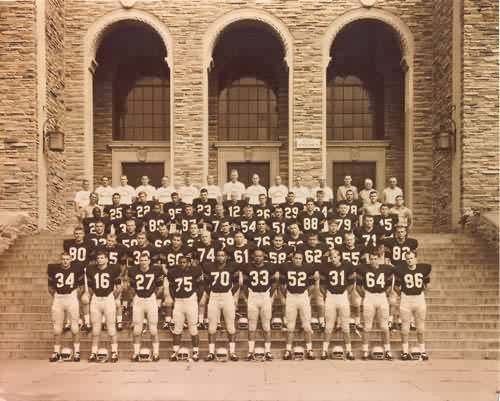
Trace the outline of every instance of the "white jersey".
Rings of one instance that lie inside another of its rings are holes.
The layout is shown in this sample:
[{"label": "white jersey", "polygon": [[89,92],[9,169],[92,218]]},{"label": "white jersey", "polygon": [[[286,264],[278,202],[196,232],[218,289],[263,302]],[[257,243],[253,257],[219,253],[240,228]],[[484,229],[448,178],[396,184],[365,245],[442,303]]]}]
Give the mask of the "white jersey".
[{"label": "white jersey", "polygon": [[281,184],[282,185],[275,185],[270,187],[268,193],[268,195],[271,199],[271,201],[273,205],[277,205],[285,202],[286,201],[286,197],[288,193],[288,189],[285,185]]},{"label": "white jersey", "polygon": [[184,203],[188,204],[192,204],[193,200],[197,197],[199,196],[199,189],[196,187],[192,185],[188,186],[183,186],[178,190],[181,199]]},{"label": "white jersey", "polygon": [[173,186],[163,187],[162,186],[156,189],[156,196],[158,201],[163,204],[171,201],[171,194],[176,191],[174,187]]},{"label": "white jersey", "polygon": [[124,204],[129,205],[132,203],[133,199],[136,195],[135,189],[131,186],[130,185],[126,185],[124,186],[120,185],[116,187],[115,186],[114,192],[120,194],[120,203]]},{"label": "white jersey", "polygon": [[145,192],[147,197],[146,198],[147,202],[148,201],[154,200],[152,199],[156,197],[156,188],[148,184],[149,185],[141,185],[136,188],[136,195],[138,196],[140,192]]},{"label": "white jersey", "polygon": [[97,193],[99,197],[98,203],[102,206],[111,205],[112,203],[112,196],[115,192],[114,188],[110,186],[105,187],[103,186],[99,186],[95,191],[95,193]]},{"label": "white jersey", "polygon": [[403,195],[403,190],[399,187],[395,187],[394,189],[389,187],[388,187],[383,190],[382,196],[382,200],[384,203],[395,204],[397,195],[398,196]]},{"label": "white jersey", "polygon": [[325,201],[329,201],[333,200],[333,190],[329,187],[328,186],[322,187],[318,187],[320,186],[312,188],[311,193],[311,197],[313,197],[316,201],[317,199],[317,191],[322,190],[324,194],[324,199]]},{"label": "white jersey", "polygon": [[353,186],[347,187],[344,185],[340,186],[339,185],[337,192],[337,201],[345,200],[346,198],[346,192],[348,189],[352,190],[354,195],[354,199],[358,200],[358,191],[356,186]]},{"label": "white jersey", "polygon": [[227,196],[228,199],[231,199],[231,193],[235,192],[236,193],[238,194],[237,200],[241,200],[243,196],[245,193],[245,185],[242,183],[238,181],[234,183],[230,181],[230,182],[225,183],[223,187],[223,195]]},{"label": "white jersey", "polygon": [[261,185],[250,185],[246,190],[246,195],[249,199],[248,203],[251,205],[255,205],[259,204],[259,200],[258,200],[260,195],[263,194],[267,196],[267,190]]}]

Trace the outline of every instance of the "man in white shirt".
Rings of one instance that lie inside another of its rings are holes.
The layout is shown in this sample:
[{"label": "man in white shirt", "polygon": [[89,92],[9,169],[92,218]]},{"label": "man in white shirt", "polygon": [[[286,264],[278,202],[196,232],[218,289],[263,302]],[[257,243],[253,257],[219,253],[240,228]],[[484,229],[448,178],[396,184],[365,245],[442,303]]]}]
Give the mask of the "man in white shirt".
[{"label": "man in white shirt", "polygon": [[410,209],[404,205],[404,200],[403,195],[397,195],[395,201],[395,205],[391,210],[390,208],[390,213],[398,215],[398,224],[406,227],[408,232],[411,228],[413,223],[413,215],[411,209]]},{"label": "man in white shirt", "polygon": [[249,205],[258,205],[259,203],[259,195],[264,194],[267,198],[267,192],[266,188],[261,185],[260,184],[260,178],[258,174],[254,173],[252,176],[252,185],[249,186],[246,190],[245,196],[247,197]]},{"label": "man in white shirt", "polygon": [[373,183],[372,179],[368,178],[367,177],[364,181],[364,187],[359,193],[359,199],[363,202],[363,206],[364,206],[369,203],[370,203],[370,192],[374,189],[373,187]]},{"label": "man in white shirt", "polygon": [[81,209],[85,207],[89,204],[89,197],[90,193],[89,186],[89,182],[87,179],[83,179],[81,185],[82,185],[82,189],[76,192],[74,199],[74,201],[75,211],[78,216],[81,212]]},{"label": "man in white shirt", "polygon": [[290,192],[293,192],[295,195],[295,202],[305,204],[308,197],[309,199],[310,196],[310,192],[308,188],[306,186],[302,185],[302,177],[298,175],[295,178],[294,184],[295,185],[290,188]]},{"label": "man in white shirt", "polygon": [[352,178],[350,175],[346,175],[344,179],[344,185],[339,186],[337,192],[337,201],[347,200],[346,199],[346,191],[349,189],[353,190],[354,198],[356,201],[358,198],[358,192],[357,187],[352,185]]},{"label": "man in white shirt", "polygon": [[312,188],[311,193],[311,198],[312,196],[315,200],[319,200],[317,198],[317,191],[322,190],[324,195],[324,199],[325,201],[329,201],[333,200],[333,190],[329,187],[326,184],[326,178],[322,177],[318,179],[319,186]]},{"label": "man in white shirt", "polygon": [[199,196],[199,189],[191,183],[191,178],[189,173],[185,173],[184,176],[184,185],[180,187],[178,192],[182,201],[187,204],[192,204],[193,200]]},{"label": "man in white shirt", "polygon": [[156,193],[157,200],[162,204],[164,204],[171,201],[171,194],[176,191],[175,187],[170,185],[169,184],[169,178],[168,176],[164,176],[161,180],[161,186],[157,188]]},{"label": "man in white shirt", "polygon": [[104,176],[103,176],[101,180],[101,186],[100,186],[95,189],[95,193],[98,195],[99,199],[99,204],[100,206],[104,206],[111,205],[112,203],[112,196],[115,192],[114,188],[112,187],[111,186],[108,177]]},{"label": "man in white shirt", "polygon": [[120,185],[115,188],[115,192],[119,194],[120,194],[121,203],[127,205],[131,205],[134,200],[136,193],[134,188],[128,184],[128,179],[126,175],[121,175],[120,178]]},{"label": "man in white shirt", "polygon": [[231,200],[231,194],[234,192],[238,194],[238,200],[242,199],[245,193],[245,185],[241,182],[238,181],[239,174],[237,170],[233,169],[230,174],[230,181],[224,184],[223,189],[223,195],[226,200]]},{"label": "man in white shirt", "polygon": [[403,196],[403,192],[401,188],[397,186],[397,181],[396,177],[390,177],[389,180],[389,186],[384,189],[382,195],[382,203],[386,203],[391,206],[394,206],[396,202],[396,197],[399,196]]},{"label": "man in white shirt", "polygon": [[221,202],[222,198],[222,194],[219,186],[215,184],[215,178],[213,175],[209,175],[208,177],[207,175],[207,184],[206,188],[208,193],[208,199],[215,199],[217,202]]},{"label": "man in white shirt", "polygon": [[286,201],[286,197],[288,193],[288,189],[287,186],[283,185],[281,176],[276,176],[275,179],[275,185],[274,185],[269,188],[268,195],[271,200],[272,205],[278,205],[285,202]]},{"label": "man in white shirt", "polygon": [[136,188],[136,196],[138,197],[139,193],[141,192],[145,192],[146,194],[146,201],[151,201],[156,198],[156,188],[153,186],[149,184],[149,177],[145,175],[141,177],[141,185]]}]

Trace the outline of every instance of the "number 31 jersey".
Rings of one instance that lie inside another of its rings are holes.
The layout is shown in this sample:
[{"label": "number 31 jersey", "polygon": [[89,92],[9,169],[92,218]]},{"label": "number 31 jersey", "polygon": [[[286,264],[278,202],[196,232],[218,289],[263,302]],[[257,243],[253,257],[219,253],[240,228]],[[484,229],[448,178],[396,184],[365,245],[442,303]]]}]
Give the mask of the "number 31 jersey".
[{"label": "number 31 jersey", "polygon": [[167,276],[172,294],[174,298],[180,298],[182,299],[191,297],[195,293],[197,292],[202,275],[201,267],[199,265],[195,266],[190,266],[186,268],[183,268],[176,266],[169,270]]},{"label": "number 31 jersey", "polygon": [[293,294],[303,294],[313,282],[313,278],[315,271],[314,265],[305,264],[301,266],[296,266],[291,263],[287,263],[280,266],[280,280],[282,285],[285,285],[288,291]]},{"label": "number 31 jersey", "polygon": [[417,264],[415,269],[410,269],[406,263],[400,267],[395,271],[396,285],[401,286],[401,292],[407,295],[419,295],[425,290],[425,284],[430,283],[430,273],[432,268],[430,264],[418,263]]},{"label": "number 31 jersey", "polygon": [[252,263],[247,264],[242,268],[242,272],[244,276],[244,281],[247,287],[253,292],[262,293],[266,292],[270,290],[274,281],[274,276],[276,272],[275,265],[267,262],[264,262],[262,266],[257,266]]},{"label": "number 31 jersey", "polygon": [[355,266],[348,262],[341,262],[340,266],[335,266],[333,263],[325,262],[319,270],[321,286],[325,287],[327,291],[333,294],[343,294],[349,285],[354,284],[353,275],[355,271]]},{"label": "number 31 jersey", "polygon": [[161,267],[158,265],[150,265],[147,271],[142,271],[139,266],[134,266],[130,267],[128,273],[130,285],[135,291],[137,295],[141,298],[149,298],[157,289],[163,285],[163,273]]}]

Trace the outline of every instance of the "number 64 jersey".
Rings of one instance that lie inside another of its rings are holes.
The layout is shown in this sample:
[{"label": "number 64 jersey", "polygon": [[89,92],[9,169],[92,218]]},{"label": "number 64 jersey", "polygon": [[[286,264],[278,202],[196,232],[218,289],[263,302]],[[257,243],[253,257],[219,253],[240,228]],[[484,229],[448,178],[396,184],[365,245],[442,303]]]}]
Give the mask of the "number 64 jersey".
[{"label": "number 64 jersey", "polygon": [[395,270],[393,266],[382,264],[376,268],[369,264],[362,264],[357,267],[356,271],[357,283],[363,287],[365,291],[372,293],[382,293],[392,285],[392,279]]}]

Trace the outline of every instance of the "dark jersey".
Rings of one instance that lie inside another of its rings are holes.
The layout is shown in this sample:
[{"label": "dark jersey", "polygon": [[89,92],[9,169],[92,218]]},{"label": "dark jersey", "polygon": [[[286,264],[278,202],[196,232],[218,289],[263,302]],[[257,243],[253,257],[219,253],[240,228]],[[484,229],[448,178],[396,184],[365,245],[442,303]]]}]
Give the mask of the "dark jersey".
[{"label": "dark jersey", "polygon": [[150,244],[146,244],[148,245],[142,247],[139,245],[135,245],[129,248],[128,247],[128,251],[129,265],[133,265],[138,266],[140,261],[140,257],[144,255],[149,256],[151,263],[158,259],[159,249]]},{"label": "dark jersey", "polygon": [[299,234],[299,236],[295,238],[289,235],[285,235],[284,240],[285,244],[295,249],[300,246],[300,245],[305,243],[305,237],[303,234]]},{"label": "dark jersey", "polygon": [[137,235],[137,233],[132,234],[126,233],[124,233],[118,236],[118,242],[129,248],[138,244]]},{"label": "dark jersey", "polygon": [[266,253],[267,259],[271,264],[280,265],[286,263],[290,258],[294,250],[293,248],[287,245],[283,245],[281,248],[277,249],[272,244],[263,248],[264,252]]},{"label": "dark jersey", "polygon": [[432,269],[431,264],[417,263],[415,269],[410,269],[408,265],[404,263],[395,270],[395,279],[396,285],[401,287],[401,292],[407,295],[420,295],[424,291],[425,287],[430,281],[430,274]]},{"label": "dark jersey", "polygon": [[106,237],[106,233],[101,234],[103,235],[99,235],[96,233],[92,234],[90,234],[85,238],[89,241],[92,242],[94,247],[97,247],[106,245],[107,242]]},{"label": "dark jersey", "polygon": [[188,233],[184,233],[186,234],[182,235],[182,243],[189,247],[192,247],[194,243],[200,241],[200,235],[194,236],[196,237],[190,236],[192,235]]},{"label": "dark jersey", "polygon": [[84,265],[88,262],[91,256],[92,251],[94,247],[93,242],[85,241],[78,243],[73,239],[63,240],[63,245],[64,251],[70,255],[72,262]]},{"label": "dark jersey", "polygon": [[123,204],[116,205],[108,205],[104,207],[104,213],[108,216],[109,220],[113,225],[118,221],[122,219],[125,215],[125,211],[128,207],[128,206],[124,204]]},{"label": "dark jersey", "polygon": [[315,233],[323,229],[323,224],[325,219],[322,213],[315,211],[311,214],[305,211],[299,213],[297,219],[301,228],[304,233],[309,233],[313,232]]},{"label": "dark jersey", "polygon": [[220,228],[220,225],[221,221],[227,220],[229,219],[225,216],[219,216],[215,215],[213,216],[207,220],[206,220],[210,227],[209,226],[210,231],[215,232],[219,232]]},{"label": "dark jersey", "polygon": [[232,218],[237,218],[242,216],[243,212],[243,208],[246,206],[247,202],[243,200],[239,200],[235,202],[231,200],[223,201],[223,205],[227,215]]},{"label": "dark jersey", "polygon": [[343,234],[337,230],[336,234],[329,231],[328,232],[320,233],[319,238],[321,242],[326,244],[330,249],[334,248],[339,249],[342,244],[343,244],[344,240]]},{"label": "dark jersey", "polygon": [[141,298],[149,298],[159,288],[163,286],[163,273],[161,269],[158,265],[150,265],[147,271],[142,271],[138,266],[134,266],[129,269],[128,272],[130,287],[134,289],[137,296]]},{"label": "dark jersey", "polygon": [[118,264],[122,265],[126,263],[126,259],[128,250],[123,244],[117,244],[109,248],[107,245],[98,247],[96,251],[99,252],[103,252],[107,254],[108,260],[110,264]]},{"label": "dark jersey", "polygon": [[154,247],[159,249],[163,247],[165,247],[171,244],[171,240],[168,234],[166,235],[162,235],[158,232],[155,232],[151,233],[147,236],[148,240],[148,242],[154,246]]},{"label": "dark jersey", "polygon": [[190,215],[184,214],[186,213],[181,213],[181,214],[177,216],[177,223],[182,233],[183,232],[184,233],[189,231],[189,226],[194,223],[195,224],[199,224],[197,223],[201,220],[197,214],[198,213],[194,213]]},{"label": "dark jersey", "polygon": [[57,294],[70,294],[76,289],[84,283],[84,269],[83,264],[77,263],[71,263],[69,268],[63,268],[61,264],[48,264],[47,270],[48,284],[49,288],[52,288]]},{"label": "dark jersey", "polygon": [[334,214],[329,215],[328,220],[336,220],[338,223],[338,230],[343,233],[351,232],[355,230],[356,229],[357,221],[357,217],[351,214],[347,214],[346,216],[341,216],[340,214],[334,213]]},{"label": "dark jersey", "polygon": [[323,216],[325,220],[328,216],[328,215],[332,209],[333,206],[331,202],[329,201],[324,201],[322,202],[315,202],[315,210],[319,211]]},{"label": "dark jersey", "polygon": [[184,202],[168,202],[164,204],[164,211],[165,217],[171,221],[175,221],[176,220],[178,215],[180,215],[183,211],[185,206]]},{"label": "dark jersey", "polygon": [[267,221],[270,219],[274,209],[272,206],[268,205],[264,206],[259,205],[255,205],[253,206],[254,210],[254,215],[258,218],[262,218],[266,220]]},{"label": "dark jersey", "polygon": [[394,273],[394,269],[393,266],[382,264],[377,268],[375,268],[368,264],[362,264],[358,266],[356,271],[357,283],[370,293],[382,293],[392,285],[392,277]]},{"label": "dark jersey", "polygon": [[215,207],[217,203],[218,202],[214,199],[208,199],[205,201],[199,198],[197,198],[193,200],[193,207],[196,212],[199,216],[205,220],[212,216],[215,212]]},{"label": "dark jersey", "polygon": [[239,226],[242,233],[246,236],[249,232],[253,234],[256,230],[257,224],[257,219],[254,217],[249,218],[244,216],[237,218],[234,220],[235,224]]},{"label": "dark jersey", "polygon": [[226,234],[225,234],[221,232],[214,234],[214,240],[218,242],[222,245],[223,249],[225,247],[229,247],[234,246],[235,241],[232,233]]},{"label": "dark jersey", "polygon": [[403,242],[399,242],[396,238],[387,238],[384,242],[386,249],[386,257],[388,257],[393,265],[399,265],[403,263],[406,259],[406,253],[410,251],[415,251],[418,247],[418,240],[410,238],[406,238]]},{"label": "dark jersey", "polygon": [[146,216],[152,209],[152,203],[151,201],[147,201],[146,203],[137,202],[133,203],[131,207],[137,219],[144,221],[144,220]]},{"label": "dark jersey", "polygon": [[239,279],[238,268],[235,264],[231,263],[226,263],[224,267],[220,268],[217,264],[208,262],[202,265],[205,279],[205,283],[208,291],[216,293],[226,293],[230,291],[233,287],[233,285],[237,284]]},{"label": "dark jersey", "polygon": [[197,260],[201,263],[210,262],[215,262],[215,257],[218,250],[222,249],[221,243],[216,241],[211,241],[210,245],[207,245],[200,241],[198,241],[193,244],[192,248],[193,252],[193,258]]},{"label": "dark jersey", "polygon": [[174,298],[180,298],[182,299],[191,297],[195,293],[197,292],[203,277],[201,266],[197,265],[198,266],[190,266],[186,268],[183,268],[176,266],[170,269],[167,276],[171,293]]},{"label": "dark jersey", "polygon": [[253,253],[256,248],[255,243],[249,242],[244,245],[239,247],[235,245],[227,248],[226,252],[231,260],[239,267],[249,263],[252,257]]},{"label": "dark jersey", "polygon": [[119,235],[123,233],[126,233],[126,222],[129,220],[133,220],[135,223],[136,230],[137,232],[141,231],[143,227],[143,223],[142,221],[135,218],[124,217],[124,218],[115,221],[113,224],[114,225],[116,234]]},{"label": "dark jersey", "polygon": [[378,246],[384,233],[382,229],[375,225],[370,232],[363,226],[354,232],[355,234],[357,242],[358,243],[366,248],[373,248]]},{"label": "dark jersey", "polygon": [[167,224],[170,220],[163,215],[164,214],[153,212],[155,211],[151,211],[143,219],[145,230],[150,233],[158,231],[159,226]]},{"label": "dark jersey", "polygon": [[105,297],[112,293],[114,289],[115,285],[119,285],[121,282],[120,276],[121,274],[120,266],[109,264],[102,270],[95,265],[89,265],[86,270],[87,279],[88,287],[93,290],[94,294],[99,297]]},{"label": "dark jersey", "polygon": [[290,221],[284,218],[280,219],[274,218],[269,221],[269,225],[272,230],[277,234],[281,234],[284,235],[288,226],[289,222]]},{"label": "dark jersey", "polygon": [[244,281],[246,287],[253,292],[261,293],[269,291],[273,285],[275,272],[276,274],[277,267],[270,263],[264,262],[262,266],[257,266],[253,263],[249,263],[242,268],[243,277]]},{"label": "dark jersey", "polygon": [[341,262],[339,266],[335,266],[332,262],[326,262],[319,268],[320,278],[320,283],[322,287],[326,288],[327,291],[333,294],[340,294],[344,293],[348,286],[354,284],[354,280],[355,266],[348,262]]},{"label": "dark jersey", "polygon": [[298,202],[295,202],[291,204],[287,202],[280,204],[282,208],[284,213],[284,217],[287,219],[296,219],[299,214],[303,209],[303,204]]},{"label": "dark jersey", "polygon": [[340,252],[342,261],[349,262],[356,266],[361,263],[361,258],[364,252],[364,248],[356,244],[353,248],[349,248],[346,244],[344,244],[338,248]]},{"label": "dark jersey", "polygon": [[181,256],[188,256],[192,254],[192,249],[183,245],[178,249],[174,249],[171,245],[167,247],[160,250],[161,255],[163,260],[168,268],[171,268],[179,264],[179,259],[180,261]]},{"label": "dark jersey", "polygon": [[394,229],[396,226],[398,222],[398,215],[394,214],[390,214],[390,215],[385,217],[380,215],[381,216],[375,216],[375,223],[379,225],[383,231],[385,236],[388,237],[392,237],[393,235]]},{"label": "dark jersey", "polygon": [[104,217],[86,217],[88,218],[84,218],[82,222],[83,224],[85,235],[87,236],[90,234],[95,234],[96,230],[95,229],[95,225],[96,225],[98,221],[102,221],[104,224],[105,229],[105,233],[108,233],[110,229],[110,222],[108,218]]},{"label": "dark jersey", "polygon": [[305,264],[301,266],[296,266],[289,262],[280,266],[280,280],[281,284],[285,286],[288,291],[293,294],[300,294],[304,293],[313,282],[313,277],[315,272],[315,268],[311,265]]},{"label": "dark jersey", "polygon": [[258,248],[263,248],[263,247],[271,245],[272,238],[274,237],[273,233],[269,231],[265,231],[264,233],[257,232],[252,235],[249,235],[249,239],[251,239],[255,244]]},{"label": "dark jersey", "polygon": [[352,202],[345,201],[345,202],[349,209],[348,213],[354,216],[358,216],[362,214],[362,210],[363,206],[361,201],[357,200],[353,200]]},{"label": "dark jersey", "polygon": [[316,267],[322,264],[324,261],[329,249],[327,245],[322,243],[318,243],[313,247],[307,244],[303,244],[298,247],[297,251],[302,253],[304,256],[304,263],[311,264],[315,265]]}]

